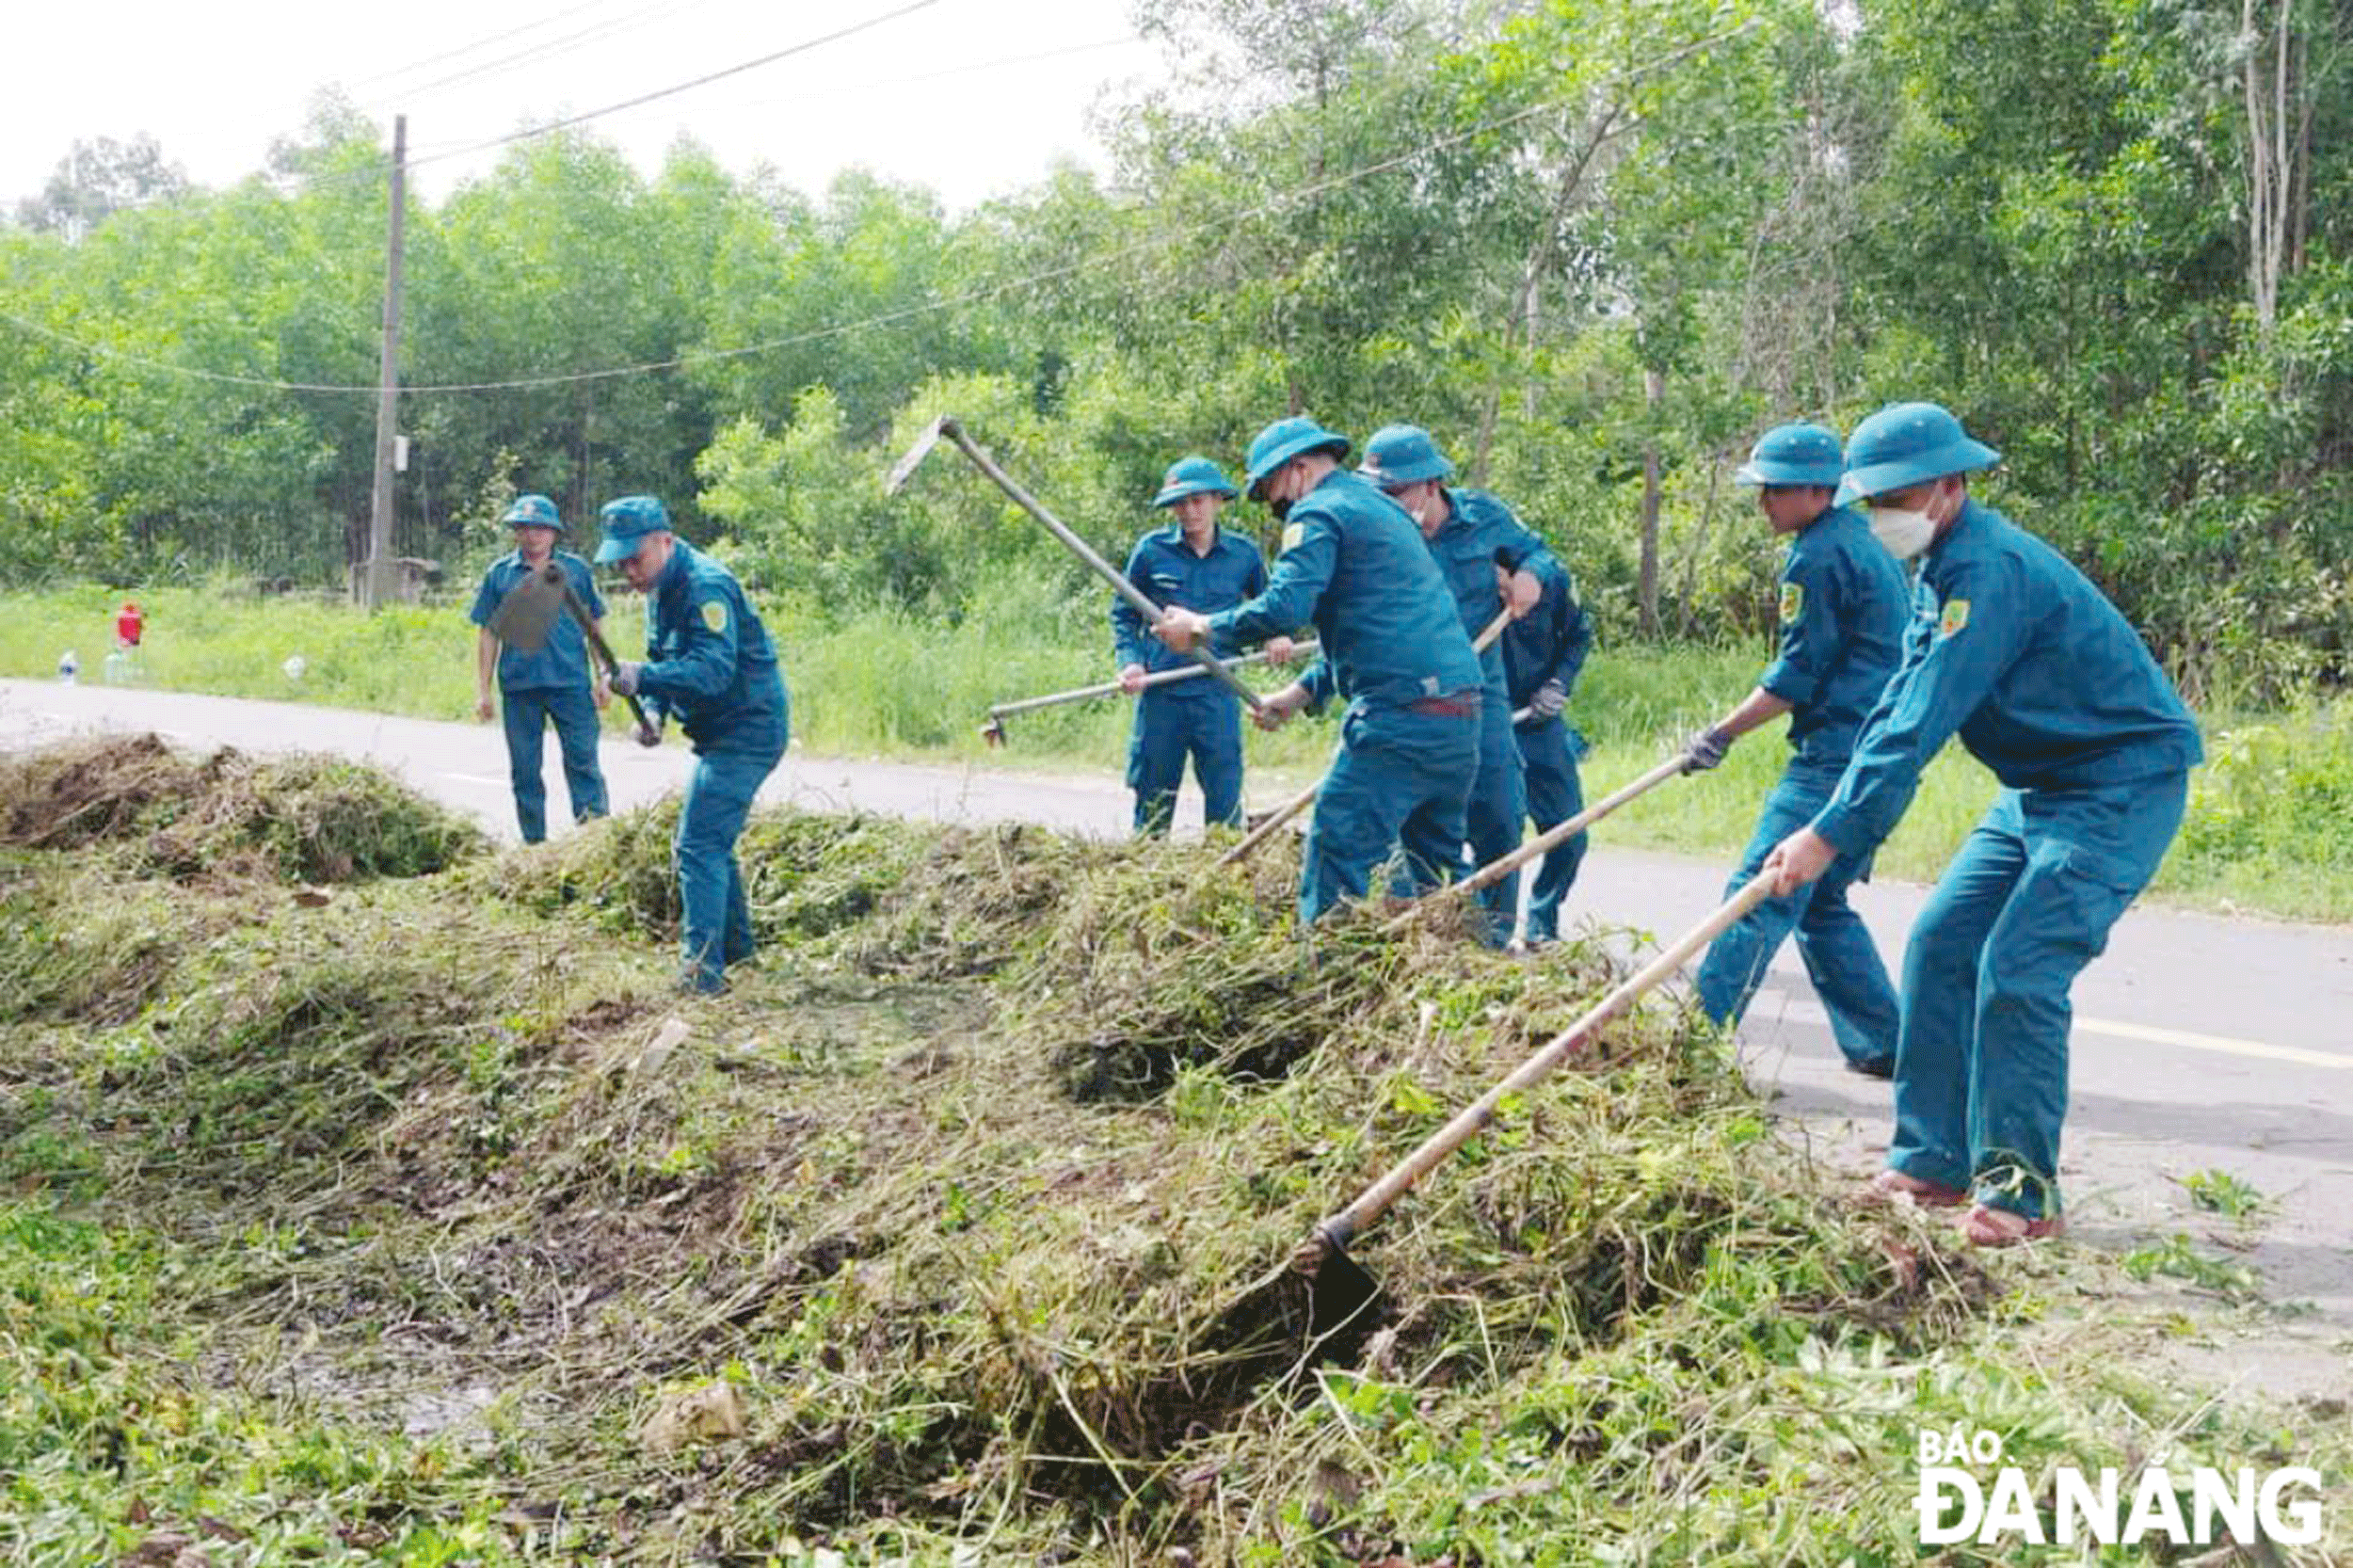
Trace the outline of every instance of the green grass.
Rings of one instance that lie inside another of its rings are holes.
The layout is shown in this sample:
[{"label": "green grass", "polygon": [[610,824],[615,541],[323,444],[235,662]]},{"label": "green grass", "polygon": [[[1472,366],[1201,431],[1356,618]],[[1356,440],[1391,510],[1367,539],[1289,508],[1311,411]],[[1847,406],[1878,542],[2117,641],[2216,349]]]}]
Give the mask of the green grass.
[{"label": "green grass", "polygon": [[[1094,772],[1117,777],[1125,765],[1128,708],[1117,699],[1075,704],[1009,719],[1010,744],[993,751],[978,736],[991,703],[1099,682],[1110,676],[1104,608],[1093,593],[1073,600],[1058,583],[1012,581],[979,598],[974,611],[950,625],[888,608],[827,618],[770,607],[792,693],[794,743],[812,754],[950,759],[980,765]],[[464,617],[472,590],[368,616],[336,600],[260,598],[234,588],[196,586],[140,593],[151,618],[138,679],[153,688],[316,702],[456,721],[472,714],[472,630]],[[2201,714],[2211,761],[2195,776],[2189,817],[2154,886],[2159,898],[2323,921],[2353,920],[2353,702],[2342,699],[2278,712]],[[1764,648],[1632,647],[1599,649],[1590,661],[1569,715],[1594,745],[1584,768],[1589,801],[1632,779],[1746,692],[1765,662]],[[1786,753],[1779,725],[1750,735],[1715,774],[1665,785],[1624,809],[1603,832],[1615,843],[1722,859],[1737,857]],[[118,593],[85,586],[16,594],[0,602],[0,675],[53,676],[61,650],[76,650],[85,681],[101,681]],[[1931,880],[1992,798],[1993,780],[1955,744],[1929,767],[1912,809],[1879,856],[1882,875]],[[1255,802],[1271,803],[1318,776],[1335,742],[1329,718],[1248,737]],[[615,592],[606,632],[617,649],[642,648],[641,601]],[[282,666],[297,653],[306,666],[296,680]]]}]

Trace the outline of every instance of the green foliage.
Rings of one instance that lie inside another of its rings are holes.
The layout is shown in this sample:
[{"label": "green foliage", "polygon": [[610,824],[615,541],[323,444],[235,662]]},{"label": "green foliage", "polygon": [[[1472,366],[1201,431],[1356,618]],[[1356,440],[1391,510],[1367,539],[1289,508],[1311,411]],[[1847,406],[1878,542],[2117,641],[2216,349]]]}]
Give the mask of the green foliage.
[{"label": "green foliage", "polygon": [[[1758,428],[1801,413],[1846,424],[1890,398],[1935,395],[2008,454],[1996,498],[2085,565],[2196,696],[2267,703],[2346,680],[2353,615],[2353,209],[2347,40],[2312,6],[2172,0],[1862,6],[1850,20],[1801,0],[1564,0],[1458,13],[1407,1],[1159,0],[1139,20],[1171,53],[1165,77],[1106,107],[1116,179],[1064,169],[969,214],[948,214],[930,192],[850,173],[816,195],[729,171],[686,142],[650,181],[580,131],[520,141],[494,172],[408,215],[407,472],[395,487],[400,552],[460,559],[514,488],[552,493],[583,535],[598,503],[627,489],[664,494],[691,537],[714,519],[766,587],[839,616],[887,606],[953,623],[1009,562],[1080,585],[1048,544],[966,477],[886,500],[872,480],[920,422],[949,408],[1098,545],[1125,543],[1154,474],[1188,449],[1232,460],[1257,424],[1304,408],[1353,434],[1410,417],[1561,544],[1606,630],[1705,638],[1765,625],[1770,556],[1727,472]],[[82,148],[37,224],[0,232],[0,289],[13,372],[0,391],[0,570],[159,581],[214,569],[339,582],[367,516],[383,208],[375,131],[330,97],[270,157],[302,190],[186,191],[152,144]],[[2292,121],[2275,250],[2265,252],[2245,196],[2268,113]]]},{"label": "green foliage", "polygon": [[2230,1172],[2217,1168],[2195,1171],[2181,1180],[2197,1208],[2240,1221],[2254,1219],[2275,1207],[2275,1200]]}]

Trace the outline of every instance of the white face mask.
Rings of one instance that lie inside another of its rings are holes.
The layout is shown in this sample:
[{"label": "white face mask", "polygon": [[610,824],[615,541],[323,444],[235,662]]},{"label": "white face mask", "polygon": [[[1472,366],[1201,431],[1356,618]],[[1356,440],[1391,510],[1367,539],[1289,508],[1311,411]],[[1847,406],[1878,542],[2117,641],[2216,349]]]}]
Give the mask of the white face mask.
[{"label": "white face mask", "polygon": [[1929,546],[1936,530],[1935,520],[1926,511],[1883,507],[1872,507],[1868,515],[1870,531],[1879,543],[1899,561],[1908,561]]}]

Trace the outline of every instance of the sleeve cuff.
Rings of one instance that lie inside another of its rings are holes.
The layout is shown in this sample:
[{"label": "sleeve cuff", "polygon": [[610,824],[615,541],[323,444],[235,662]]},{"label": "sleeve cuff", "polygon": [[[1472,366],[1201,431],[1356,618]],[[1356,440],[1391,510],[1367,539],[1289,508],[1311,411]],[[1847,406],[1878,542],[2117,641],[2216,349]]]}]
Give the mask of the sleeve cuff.
[{"label": "sleeve cuff", "polygon": [[1767,668],[1758,680],[1759,687],[1774,696],[1795,706],[1802,706],[1814,696],[1818,682],[1812,677],[1785,661],[1777,661]]}]

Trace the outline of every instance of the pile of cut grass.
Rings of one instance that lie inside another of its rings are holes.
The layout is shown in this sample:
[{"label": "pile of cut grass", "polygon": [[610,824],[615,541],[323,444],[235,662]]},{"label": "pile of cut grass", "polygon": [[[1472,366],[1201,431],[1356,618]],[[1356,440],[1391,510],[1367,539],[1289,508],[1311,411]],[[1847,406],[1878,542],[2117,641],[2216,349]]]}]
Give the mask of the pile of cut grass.
[{"label": "pile of cut grass", "polygon": [[[1213,872],[1198,849],[762,812],[744,840],[751,900],[768,952],[724,1001],[669,998],[667,807],[432,876],[339,892],[324,904],[152,876],[107,849],[11,852],[23,897],[131,906],[178,959],[126,1014],[0,1020],[0,1172],[23,1198],[0,1226],[0,1288],[43,1301],[73,1267],[96,1272],[114,1327],[11,1352],[20,1393],[0,1402],[0,1454],[40,1452],[56,1507],[20,1512],[52,1557],[124,1556],[169,1517],[214,1520],[264,1558],[344,1547],[408,1560],[757,1560],[820,1544],[860,1557],[1277,1561],[1493,1560],[1587,1535],[1656,1560],[1736,1557],[1798,1518],[1776,1560],[1909,1555],[1908,1431],[1994,1384],[1977,1346],[2006,1313],[1988,1276],[1914,1220],[1852,1214],[1783,1145],[1708,1032],[1663,1000],[1615,1024],[1592,1058],[1525,1096],[1359,1240],[1386,1306],[1357,1343],[1312,1347],[1281,1261],[1304,1234],[1608,987],[1614,968],[1596,946],[1523,965],[1450,938],[1440,920],[1393,939],[1368,919],[1294,927],[1286,850],[1244,876]],[[725,1382],[741,1396],[746,1430],[709,1446],[652,1449],[639,1432],[669,1397]],[[2105,1440],[2070,1425],[2034,1439],[2096,1464]],[[642,1054],[673,1011],[693,1032],[658,1064]],[[121,935],[89,946],[94,969],[143,962]],[[2218,1422],[2188,1442],[2227,1457],[2244,1430]]]},{"label": "pile of cut grass", "polygon": [[145,869],[178,877],[254,861],[284,877],[312,884],[425,875],[483,851],[488,841],[476,826],[371,767],[313,754],[262,760],[224,746],[201,760],[182,758],[152,733],[74,744],[0,763],[0,844],[54,851],[135,840]]}]

